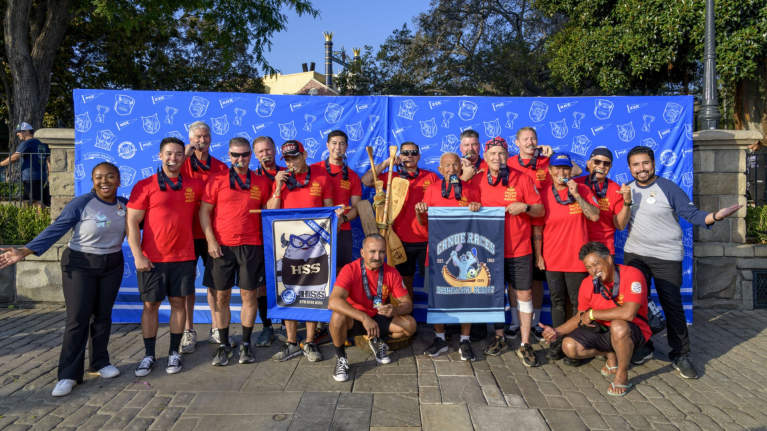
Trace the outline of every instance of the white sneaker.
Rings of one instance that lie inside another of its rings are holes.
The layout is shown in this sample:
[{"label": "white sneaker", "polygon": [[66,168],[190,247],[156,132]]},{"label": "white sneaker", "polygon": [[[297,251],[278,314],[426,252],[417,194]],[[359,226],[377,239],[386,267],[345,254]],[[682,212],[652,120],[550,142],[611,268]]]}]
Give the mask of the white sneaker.
[{"label": "white sneaker", "polygon": [[72,390],[73,386],[77,385],[77,381],[70,379],[64,379],[58,381],[52,392],[52,396],[57,397],[68,395]]},{"label": "white sneaker", "polygon": [[118,368],[112,365],[108,365],[99,370],[98,369],[98,374],[103,378],[114,378],[120,375],[120,372]]}]

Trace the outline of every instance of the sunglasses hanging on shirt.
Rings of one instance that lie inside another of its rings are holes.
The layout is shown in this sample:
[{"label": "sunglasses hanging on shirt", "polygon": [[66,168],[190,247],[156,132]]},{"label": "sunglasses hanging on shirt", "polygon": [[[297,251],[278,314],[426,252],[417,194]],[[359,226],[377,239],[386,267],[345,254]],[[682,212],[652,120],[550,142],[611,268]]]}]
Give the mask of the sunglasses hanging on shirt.
[{"label": "sunglasses hanging on shirt", "polygon": [[177,183],[174,184],[170,178],[166,175],[162,167],[158,167],[158,171],[157,174],[159,187],[161,191],[166,191],[168,185],[172,190],[177,191],[182,188],[182,176],[179,174]]},{"label": "sunglasses hanging on shirt", "polygon": [[[349,178],[348,168],[347,161],[347,157],[345,156],[344,155],[343,162],[342,172],[343,176],[343,180],[348,180]],[[325,166],[328,176],[329,174],[332,178],[338,175],[338,173],[333,174],[332,172],[331,174],[331,169],[329,161],[329,157],[325,161]]]},{"label": "sunglasses hanging on shirt", "polygon": [[455,175],[451,175],[448,179],[443,179],[442,183],[441,188],[442,197],[448,199],[450,194],[451,188],[454,192],[455,200],[461,200],[462,186],[459,177]]},{"label": "sunglasses hanging on shirt", "polygon": [[562,201],[558,192],[553,183],[552,185],[552,192],[557,202],[558,203],[562,205],[568,205],[572,204],[576,202],[576,200],[572,195],[569,190],[568,188],[567,193],[568,198],[567,201]]},{"label": "sunglasses hanging on shirt", "polygon": [[382,293],[383,283],[384,269],[383,264],[379,269],[378,285],[377,286],[376,295],[374,296],[371,294],[366,270],[364,266],[364,261],[361,257],[360,262],[360,268],[363,288],[368,299],[373,301],[374,307],[378,307],[382,305]]},{"label": "sunglasses hanging on shirt", "polygon": [[533,155],[530,160],[527,164],[524,163],[522,158],[521,155],[522,154],[518,155],[518,161],[521,167],[526,168],[530,167],[531,169],[536,170],[537,168],[537,160],[541,153],[541,149],[540,148],[536,148]]},{"label": "sunglasses hanging on shirt", "polygon": [[596,173],[593,174],[588,175],[585,181],[586,186],[593,190],[597,198],[604,198],[607,193],[608,183],[606,178],[604,184],[600,190],[599,181],[596,178]]},{"label": "sunglasses hanging on shirt", "polygon": [[212,157],[209,156],[206,162],[204,163],[197,158],[197,156],[193,153],[190,157],[190,163],[193,171],[196,172],[199,170],[206,171],[210,171],[211,165]]},{"label": "sunglasses hanging on shirt", "polygon": [[286,187],[287,185],[288,190],[292,190],[296,188],[303,188],[309,184],[311,175],[311,168],[309,168],[306,174],[305,181],[304,179],[303,185],[299,183],[296,178],[296,174],[295,170],[291,173],[287,180]]},{"label": "sunglasses hanging on shirt", "polygon": [[236,171],[234,167],[231,167],[229,171],[229,175],[230,189],[235,190],[235,182],[239,186],[241,190],[246,190],[250,189],[251,183],[251,173],[250,169],[248,169],[245,183],[243,183],[239,175]]},{"label": "sunglasses hanging on shirt", "polygon": [[398,173],[400,178],[409,180],[413,180],[417,178],[420,174],[420,170],[417,166],[416,169],[415,173],[411,175],[410,173],[403,169],[399,168],[399,164],[398,167]]},{"label": "sunglasses hanging on shirt", "polygon": [[495,182],[492,181],[492,177],[489,169],[487,173],[487,178],[488,184],[494,187],[501,181],[504,187],[508,187],[509,174],[508,165],[502,165],[500,169],[497,177]]},{"label": "sunglasses hanging on shirt", "polygon": [[613,287],[612,291],[607,291],[606,287],[598,277],[592,278],[593,288],[593,294],[601,294],[604,299],[611,301],[615,299],[617,295],[614,296],[613,293],[616,289],[615,290],[615,286],[620,286],[620,273],[618,265],[614,265]]}]

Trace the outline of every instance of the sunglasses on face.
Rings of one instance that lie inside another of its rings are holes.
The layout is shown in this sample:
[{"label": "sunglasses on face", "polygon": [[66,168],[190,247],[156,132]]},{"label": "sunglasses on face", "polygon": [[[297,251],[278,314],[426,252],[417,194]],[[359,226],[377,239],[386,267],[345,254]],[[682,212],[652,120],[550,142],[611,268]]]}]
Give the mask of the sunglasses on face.
[{"label": "sunglasses on face", "polygon": [[307,248],[316,245],[320,237],[319,233],[311,236],[305,240],[299,237],[300,236],[290,235],[290,242],[293,247],[298,248]]},{"label": "sunglasses on face", "polygon": [[611,167],[612,163],[613,162],[608,161],[604,161],[595,159],[591,162],[596,166],[605,165],[603,166],[607,168]]},{"label": "sunglasses on face", "polygon": [[419,154],[419,150],[402,150],[401,153],[402,156],[418,156]]},{"label": "sunglasses on face", "polygon": [[250,151],[242,153],[229,152],[231,158],[248,157],[250,156],[252,152]]}]

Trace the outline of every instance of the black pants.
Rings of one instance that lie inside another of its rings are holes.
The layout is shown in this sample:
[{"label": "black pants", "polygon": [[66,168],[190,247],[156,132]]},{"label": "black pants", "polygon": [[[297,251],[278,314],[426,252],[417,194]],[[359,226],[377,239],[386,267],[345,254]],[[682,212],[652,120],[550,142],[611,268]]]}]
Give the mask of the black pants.
[{"label": "black pants", "polygon": [[[90,361],[93,368],[98,370],[110,364],[107,348],[110,335],[112,320],[111,313],[123,278],[124,262],[122,251],[104,255],[84,253],[67,248],[63,253],[61,261],[63,288],[66,307],[66,324],[60,356],[58,372],[58,380],[71,379],[79,382],[83,382],[84,360],[90,330],[92,338],[93,357]],[[93,315],[93,323],[89,322]]]},{"label": "black pants", "polygon": [[[648,289],[648,299],[650,295],[651,280],[654,280],[657,294],[667,322],[667,333],[668,341],[671,351],[668,355],[670,359],[686,355],[691,351],[686,318],[684,311],[681,294],[681,289],[683,277],[682,261],[671,261],[625,253],[624,258],[624,264],[640,270],[645,277]],[[651,342],[647,342],[648,347],[652,346]]]},{"label": "black pants", "polygon": [[546,276],[551,304],[551,314],[554,327],[558,327],[566,322],[566,301],[568,294],[575,314],[577,311],[579,289],[584,278],[588,276],[588,272],[568,272],[546,271]]}]

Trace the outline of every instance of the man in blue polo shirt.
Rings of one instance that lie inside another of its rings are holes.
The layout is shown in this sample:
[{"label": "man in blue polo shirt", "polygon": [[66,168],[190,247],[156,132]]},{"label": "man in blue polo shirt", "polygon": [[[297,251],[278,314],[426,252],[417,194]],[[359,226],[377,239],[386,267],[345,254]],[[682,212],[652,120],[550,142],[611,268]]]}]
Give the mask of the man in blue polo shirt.
[{"label": "man in blue polo shirt", "polygon": [[24,192],[24,202],[35,206],[40,210],[44,204],[49,205],[50,198],[47,180],[49,147],[33,137],[33,127],[25,122],[18,124],[14,132],[21,141],[16,151],[7,159],[0,162],[0,167],[7,166],[21,159],[21,176]]}]

